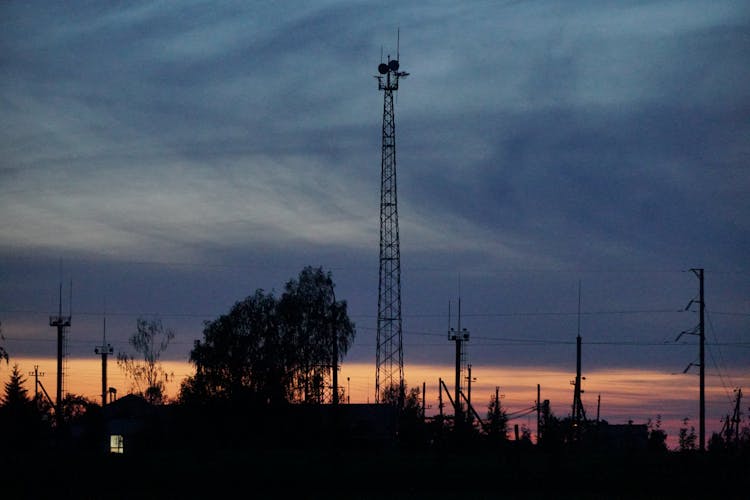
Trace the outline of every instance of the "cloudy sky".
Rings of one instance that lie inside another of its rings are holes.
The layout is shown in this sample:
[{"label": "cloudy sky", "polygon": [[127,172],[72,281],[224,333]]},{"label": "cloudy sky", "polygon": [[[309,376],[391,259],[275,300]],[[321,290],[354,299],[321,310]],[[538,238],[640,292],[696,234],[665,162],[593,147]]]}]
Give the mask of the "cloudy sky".
[{"label": "cloudy sky", "polygon": [[160,317],[177,335],[167,355],[185,360],[205,321],[213,319],[258,288],[277,292],[307,264],[329,269],[357,327],[355,344],[346,359],[374,363],[377,306],[380,166],[383,96],[374,77],[381,59],[398,55],[404,72],[395,105],[405,364],[452,364],[453,348],[445,333],[456,324],[460,296],[463,327],[470,329],[469,360],[474,363],[575,368],[575,337],[583,336],[585,369],[610,366],[678,372],[698,360],[697,337],[678,333],[697,327],[697,308],[683,309],[698,293],[699,280],[690,268],[705,268],[707,368],[712,375],[747,374],[750,337],[750,7],[744,1],[529,1],[481,2],[3,2],[0,11],[0,309],[5,349],[13,356],[55,356],[55,333],[47,318],[58,309],[59,284],[63,283],[63,307],[74,312],[68,347],[73,355],[90,356],[101,338],[106,313],[108,341],[125,350],[137,316]]}]

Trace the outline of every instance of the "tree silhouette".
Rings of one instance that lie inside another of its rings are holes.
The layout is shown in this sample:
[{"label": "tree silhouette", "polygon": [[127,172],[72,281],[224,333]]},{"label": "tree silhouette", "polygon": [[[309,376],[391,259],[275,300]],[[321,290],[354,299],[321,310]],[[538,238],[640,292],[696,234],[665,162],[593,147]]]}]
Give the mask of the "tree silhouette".
[{"label": "tree silhouette", "polygon": [[487,418],[487,433],[492,438],[504,440],[507,439],[507,428],[508,418],[505,410],[501,408],[501,402],[498,394],[492,396],[488,407]]},{"label": "tree silhouette", "polygon": [[137,318],[136,332],[129,338],[129,343],[139,355],[139,358],[122,352],[117,354],[117,364],[130,378],[132,385],[131,390],[147,399],[151,403],[160,405],[164,401],[166,385],[172,375],[165,372],[161,365],[160,359],[162,354],[167,348],[170,342],[174,337],[174,332],[170,329],[164,327],[160,319],[147,320],[143,318]]},{"label": "tree silhouette", "polygon": [[417,387],[408,388],[405,382],[404,387],[405,396],[403,399],[403,406],[399,407],[401,396],[400,384],[395,383],[384,387],[381,391],[380,400],[381,404],[390,405],[398,409],[398,429],[399,442],[406,445],[413,446],[424,441],[425,427],[423,416],[421,402],[421,390]]},{"label": "tree silhouette", "polygon": [[0,444],[6,444],[11,448],[22,446],[32,435],[36,422],[34,405],[25,387],[26,380],[21,374],[18,364],[14,364],[9,379],[5,384],[5,389],[0,410]]},{"label": "tree silhouette", "polygon": [[721,433],[717,432],[713,432],[708,442],[708,450],[711,452],[718,452],[726,450],[728,448],[728,444],[725,440]]},{"label": "tree silhouette", "polygon": [[285,343],[280,336],[276,311],[278,303],[273,295],[258,288],[254,294],[234,304],[229,313],[218,318],[204,323],[203,341],[196,341],[190,355],[190,360],[196,367],[196,375],[183,381],[179,398],[184,401],[199,399],[236,399],[246,392],[258,394],[271,401],[287,400],[291,387],[290,377],[287,373],[292,346]]},{"label": "tree silhouette", "polygon": [[399,401],[400,387],[398,384],[394,383],[381,388],[380,401],[383,405],[384,404],[398,405]]},{"label": "tree silhouette", "polygon": [[648,435],[648,449],[652,451],[661,452],[667,451],[667,447],[666,443],[667,435],[665,431],[661,427],[661,415],[657,415],[655,423],[649,419],[647,423]]},{"label": "tree silhouette", "polygon": [[545,400],[542,405],[541,412],[541,430],[539,443],[543,448],[555,449],[560,447],[566,442],[566,435],[567,423],[563,420],[559,419],[552,411],[548,400]]},{"label": "tree silhouette", "polygon": [[63,417],[66,422],[71,422],[81,418],[87,414],[94,406],[99,406],[94,401],[82,395],[72,394],[68,393],[63,399],[62,403]]},{"label": "tree silhouette", "polygon": [[330,385],[330,375],[351,346],[355,334],[354,325],[348,317],[346,301],[337,301],[331,274],[318,267],[306,266],[299,274],[297,279],[288,281],[279,302],[279,317],[284,339],[295,346],[294,366],[296,399],[304,402],[321,403],[325,402],[325,387]]},{"label": "tree silhouette", "polygon": [[[420,403],[421,390],[417,387],[408,388],[407,384],[404,382],[404,391],[406,395],[404,399],[404,404],[401,410],[405,414],[412,415],[416,418],[421,418],[422,410]],[[398,405],[400,397],[400,386],[395,383],[385,387],[381,391],[380,401],[384,404]]]},{"label": "tree silhouette", "polygon": [[21,373],[18,364],[14,364],[8,382],[5,383],[5,393],[3,399],[3,407],[10,411],[18,409],[25,409],[31,405],[31,400],[28,394],[28,390],[24,386],[26,380]]},{"label": "tree silhouette", "polygon": [[696,444],[697,438],[694,426],[690,426],[689,431],[688,428],[689,418],[685,417],[683,420],[683,424],[679,430],[678,443],[679,451],[685,452],[686,451],[692,451],[696,449]]},{"label": "tree silhouette", "polygon": [[354,325],[348,317],[346,301],[336,300],[331,274],[308,266],[301,271],[297,279],[289,280],[280,299],[259,289],[252,295],[234,304],[229,313],[204,324],[203,341],[196,341],[190,355],[190,360],[196,367],[196,375],[187,379],[181,385],[180,398],[182,402],[194,401],[202,398],[235,399],[241,396],[255,398],[258,402],[275,404],[293,401],[315,403],[325,402],[333,367],[348,351],[354,336]]},{"label": "tree silhouette", "polygon": [[[0,346],[0,360],[5,360],[6,364],[8,364],[9,360],[9,356],[5,348],[1,345]],[[4,335],[2,333],[2,324],[0,321],[0,341],[4,341],[5,339]]]}]

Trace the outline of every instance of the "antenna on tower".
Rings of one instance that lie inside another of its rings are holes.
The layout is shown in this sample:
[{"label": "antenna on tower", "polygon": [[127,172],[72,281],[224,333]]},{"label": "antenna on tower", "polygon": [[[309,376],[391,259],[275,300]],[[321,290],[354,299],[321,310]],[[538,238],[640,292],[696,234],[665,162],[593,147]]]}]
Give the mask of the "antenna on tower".
[{"label": "antenna on tower", "polygon": [[400,60],[400,27],[398,27],[397,30],[397,60]]},{"label": "antenna on tower", "polygon": [[581,329],[581,320],[582,314],[581,310],[582,298],[582,293],[581,280],[579,280],[578,285],[578,309],[577,313],[578,321],[577,320],[578,326],[577,328],[578,334],[580,337]]},{"label": "antenna on tower", "polygon": [[448,327],[447,329],[448,333],[448,337],[450,340],[451,324],[451,303],[449,299],[448,304]]}]

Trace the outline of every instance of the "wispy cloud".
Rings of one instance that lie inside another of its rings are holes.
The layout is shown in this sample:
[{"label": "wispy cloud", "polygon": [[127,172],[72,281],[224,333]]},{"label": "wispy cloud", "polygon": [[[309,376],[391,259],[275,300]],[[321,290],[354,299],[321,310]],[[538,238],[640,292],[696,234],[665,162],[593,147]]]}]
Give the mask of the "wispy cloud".
[{"label": "wispy cloud", "polygon": [[[223,2],[139,3],[75,6],[43,2],[4,4],[0,33],[0,241],[5,254],[107,255],[110,262],[144,261],[234,264],[263,257],[285,267],[307,259],[333,263],[348,270],[344,278],[359,301],[372,300],[373,290],[361,290],[363,262],[377,263],[382,97],[374,77],[381,52],[394,57],[399,29],[402,68],[409,72],[396,96],[399,209],[403,261],[420,269],[443,269],[432,284],[412,269],[403,269],[427,291],[406,305],[432,311],[458,268],[474,270],[487,310],[502,299],[519,306],[529,301],[551,301],[561,280],[514,282],[519,297],[510,297],[489,269],[684,269],[698,265],[723,270],[744,269],[750,241],[750,174],[746,166],[750,143],[749,39],[750,9],[741,1],[430,3],[331,2],[284,5]],[[741,279],[721,289],[723,303],[745,308],[749,290]],[[255,271],[253,278],[265,283],[272,278]],[[640,297],[634,285],[627,297]],[[673,294],[679,286],[662,283]]]}]

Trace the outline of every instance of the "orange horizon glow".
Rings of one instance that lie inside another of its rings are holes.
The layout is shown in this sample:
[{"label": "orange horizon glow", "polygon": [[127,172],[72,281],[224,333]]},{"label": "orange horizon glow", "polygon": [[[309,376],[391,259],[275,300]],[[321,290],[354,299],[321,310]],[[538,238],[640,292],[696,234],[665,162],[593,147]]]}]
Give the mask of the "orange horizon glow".
[{"label": "orange horizon glow", "polygon": [[[591,419],[599,418],[613,424],[623,424],[631,421],[635,424],[643,424],[661,417],[662,427],[667,433],[670,448],[676,447],[678,432],[685,417],[698,433],[698,377],[691,374],[674,375],[652,370],[629,369],[588,370],[582,385],[584,392],[582,397],[587,417]],[[472,365],[471,402],[478,414],[483,418],[498,386],[501,397],[501,407],[510,414],[535,407],[539,383],[541,401],[549,400],[552,413],[561,418],[569,415],[572,404],[574,373],[564,370],[530,366],[501,368],[489,366]],[[64,392],[83,396],[97,403],[101,403],[101,358],[67,358],[64,370]],[[428,417],[439,413],[439,380],[443,381],[453,397],[455,374],[453,366],[410,365],[404,372],[407,389],[417,388],[421,391],[424,382]],[[375,403],[375,366],[370,363],[342,363],[338,383],[345,395],[342,403]],[[0,367],[0,382],[7,383],[13,365],[17,363],[30,396],[34,393],[34,367],[45,374],[39,379],[51,398],[55,398],[57,364],[55,358],[12,358],[9,364]],[[722,426],[721,418],[731,411],[733,387],[724,387],[718,377],[706,377],[706,440]],[[173,374],[173,378],[167,383],[166,394],[171,401],[178,396],[181,381],[194,374],[193,365],[183,361],[162,361],[161,365],[165,372]],[[116,388],[118,398],[132,391],[129,382],[113,356],[107,362],[107,386]],[[513,425],[526,426],[536,436],[536,413],[509,420],[512,439]],[[730,378],[739,387],[750,386],[750,375],[734,374]],[[444,413],[452,414],[449,400],[443,390]],[[464,394],[468,393],[464,371],[462,384]]]}]

